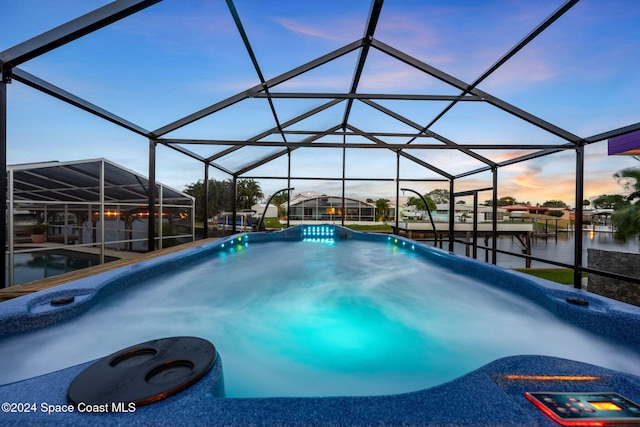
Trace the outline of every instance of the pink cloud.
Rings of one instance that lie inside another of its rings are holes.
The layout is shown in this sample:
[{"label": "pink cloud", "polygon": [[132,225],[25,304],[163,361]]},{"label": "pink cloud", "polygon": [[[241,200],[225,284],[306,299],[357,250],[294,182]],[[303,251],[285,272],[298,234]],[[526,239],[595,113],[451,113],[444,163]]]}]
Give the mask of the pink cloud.
[{"label": "pink cloud", "polygon": [[[417,86],[421,91],[430,86],[442,86],[442,83],[426,75],[422,72],[409,67],[401,63],[391,64],[386,67],[379,67],[375,69],[370,69],[365,72],[360,83],[360,92],[379,92],[383,90],[393,89],[398,90],[403,88],[408,89],[415,89]],[[449,89],[452,94],[454,89]]]},{"label": "pink cloud", "polygon": [[287,81],[277,86],[277,90],[305,89],[322,90],[347,91],[350,83],[350,76],[345,78],[344,76],[335,75],[321,76],[315,76],[303,75]]},{"label": "pink cloud", "polygon": [[337,29],[343,27],[343,25],[336,25],[335,27],[319,26],[306,23],[296,20],[283,17],[276,17],[272,19],[285,28],[292,32],[312,37],[330,40],[345,40],[347,36]]},{"label": "pink cloud", "polygon": [[532,49],[528,52],[519,54],[512,58],[490,77],[479,86],[488,90],[499,89],[503,91],[507,88],[520,88],[523,84],[544,82],[557,77],[560,73],[557,67],[552,64],[552,62],[545,53],[547,49]]}]

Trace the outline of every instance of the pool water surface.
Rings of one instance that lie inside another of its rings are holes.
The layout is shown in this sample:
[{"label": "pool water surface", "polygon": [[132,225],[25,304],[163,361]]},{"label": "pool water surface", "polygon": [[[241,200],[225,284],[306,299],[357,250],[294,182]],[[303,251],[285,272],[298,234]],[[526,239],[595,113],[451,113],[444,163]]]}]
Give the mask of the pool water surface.
[{"label": "pool water surface", "polygon": [[[14,256],[14,283],[15,285],[54,276],[100,264],[99,256],[60,249],[52,249],[54,250],[38,251],[23,253],[16,253]],[[9,273],[7,269],[5,276],[5,283],[8,283],[8,277]],[[8,254],[6,257],[6,265],[9,265]],[[108,261],[113,259],[106,257]]]},{"label": "pool water surface", "polygon": [[104,300],[78,317],[56,326],[1,339],[0,358],[15,369],[0,371],[0,385],[93,360],[134,344],[164,336],[188,335],[201,337],[213,342],[222,359],[227,397],[387,395],[423,389],[450,381],[503,356],[530,354],[555,356],[586,362],[639,375],[638,353],[564,322],[537,304],[478,279],[462,275],[390,240],[384,243],[355,240],[335,240],[327,238],[285,242],[252,242],[248,239],[227,243],[227,247],[178,269],[141,283]]}]

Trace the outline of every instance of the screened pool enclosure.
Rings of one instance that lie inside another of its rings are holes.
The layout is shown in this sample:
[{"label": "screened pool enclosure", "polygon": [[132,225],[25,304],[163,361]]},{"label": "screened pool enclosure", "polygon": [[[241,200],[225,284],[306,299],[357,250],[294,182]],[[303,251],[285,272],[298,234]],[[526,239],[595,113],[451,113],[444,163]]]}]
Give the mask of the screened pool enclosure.
[{"label": "screened pool enclosure", "polygon": [[[99,263],[105,262],[105,250],[140,252],[146,252],[149,226],[148,193],[149,179],[104,159],[95,159],[73,162],[53,162],[7,166],[8,188],[7,245],[8,279],[10,285],[14,284],[14,257],[18,254],[45,254],[57,249],[69,248],[80,255],[88,253],[96,255]],[[154,243],[156,249],[194,240],[194,198],[164,185],[156,183],[156,208],[154,217],[159,222],[155,228]],[[32,242],[33,224],[43,224],[47,226],[37,233],[43,235],[42,242]]]},{"label": "screened pool enclosure", "polygon": [[[497,251],[497,201],[514,182],[513,171],[525,170],[516,178],[543,190],[557,185],[553,177],[540,182],[541,170],[552,161],[562,166],[558,173],[569,181],[575,210],[575,229],[581,232],[589,147],[640,129],[631,61],[640,56],[637,25],[620,25],[640,16],[640,3],[633,1],[568,0],[472,2],[354,0],[297,2],[232,0],[196,4],[174,0],[121,0],[110,3],[95,2],[69,2],[68,21],[53,23],[33,38],[16,39],[0,53],[0,146],[3,161],[22,142],[7,122],[27,116],[12,92],[44,94],[66,104],[64,114],[88,116],[108,130],[135,158],[148,158],[148,186],[141,185],[134,202],[154,220],[170,205],[179,212],[181,206],[155,181],[179,166],[185,183],[217,177],[230,180],[253,179],[274,189],[326,185],[342,206],[330,206],[344,221],[352,194],[366,186],[388,195],[392,205],[401,206],[402,187],[426,191],[445,187],[451,195],[449,213],[461,199],[476,207],[485,200],[492,200],[493,235],[486,245],[495,264]],[[583,271],[611,275],[585,266],[581,239],[575,238],[573,263],[546,262],[574,270],[574,286],[579,287]],[[150,220],[145,250],[157,249],[158,221]],[[77,221],[91,221],[99,202],[80,206]],[[56,214],[72,207],[54,199],[55,207],[32,203]],[[451,251],[455,242],[453,213],[449,219],[448,245]],[[618,88],[604,95],[593,91],[612,81]],[[93,73],[101,78],[100,88],[86,83],[86,75]],[[104,213],[125,207],[105,200]],[[586,32],[598,33],[598,44],[586,38]],[[24,11],[21,18],[36,23],[30,12]],[[8,190],[8,181],[2,180],[0,187]],[[7,209],[17,201],[7,199]]]},{"label": "screened pool enclosure", "polygon": [[298,200],[291,201],[288,215],[288,219],[292,221],[326,221],[324,222],[345,221],[371,222],[375,221],[375,205],[357,200],[347,198],[327,196],[322,196],[311,198],[302,198]]}]

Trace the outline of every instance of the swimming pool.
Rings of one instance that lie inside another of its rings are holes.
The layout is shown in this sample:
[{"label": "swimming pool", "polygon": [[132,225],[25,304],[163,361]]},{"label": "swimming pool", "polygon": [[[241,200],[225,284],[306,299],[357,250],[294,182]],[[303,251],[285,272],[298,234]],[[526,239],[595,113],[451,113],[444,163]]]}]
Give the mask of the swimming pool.
[{"label": "swimming pool", "polygon": [[[14,285],[41,279],[58,275],[68,272],[100,264],[100,260],[98,255],[78,252],[57,248],[59,249],[41,250],[30,252],[22,252],[14,254]],[[117,258],[105,257],[107,262]],[[8,270],[5,275],[6,284],[8,280]],[[9,265],[8,255],[5,255],[7,265]]]},{"label": "swimming pool", "polygon": [[[203,336],[215,344],[223,363],[227,397],[384,395],[420,390],[470,375],[496,359],[519,354],[543,354],[588,362],[637,375],[638,310],[626,305],[486,265],[397,237],[361,234],[335,226],[300,226],[277,233],[242,234],[141,264],[125,271],[118,270],[9,303],[2,326],[2,360],[16,367],[2,382],[20,380],[19,365],[36,374],[77,365],[146,339],[185,334]],[[73,303],[53,308],[49,301],[75,295]],[[53,351],[60,351],[65,365],[54,366]],[[181,303],[184,294],[194,294],[198,303]],[[588,306],[568,304],[567,297],[589,302]],[[119,337],[107,348],[95,347]],[[140,314],[141,304],[152,313]],[[492,307],[488,312],[478,312],[488,304]],[[54,322],[57,327],[37,330]],[[22,328],[23,334],[10,334]],[[190,269],[175,270],[188,264]]]}]

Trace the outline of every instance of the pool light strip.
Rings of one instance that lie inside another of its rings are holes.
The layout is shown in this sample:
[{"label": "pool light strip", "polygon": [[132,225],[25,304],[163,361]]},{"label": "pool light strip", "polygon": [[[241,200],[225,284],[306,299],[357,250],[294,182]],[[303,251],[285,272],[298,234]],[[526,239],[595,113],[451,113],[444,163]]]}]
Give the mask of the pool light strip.
[{"label": "pool light strip", "polygon": [[602,378],[598,376],[580,376],[558,375],[525,375],[509,374],[502,376],[506,379],[513,380],[536,381],[592,381],[599,380]]},{"label": "pool light strip", "polygon": [[306,226],[302,228],[302,234],[303,238],[313,237],[314,238],[334,238],[335,234],[335,227],[331,225],[312,225],[310,226]]},{"label": "pool light strip", "polygon": [[411,243],[406,242],[405,240],[399,239],[396,237],[387,236],[387,240],[388,242],[396,245],[400,245],[403,247],[407,247],[408,244],[410,245],[411,250],[415,250],[415,245]]},{"label": "pool light strip", "polygon": [[220,243],[220,249],[226,249],[230,252],[234,252],[240,250],[249,246],[249,235],[245,235],[240,237],[235,237],[225,243]]},{"label": "pool light strip", "polygon": [[302,240],[306,242],[317,242],[331,245],[335,243],[335,226],[331,225],[311,225],[302,227]]}]

